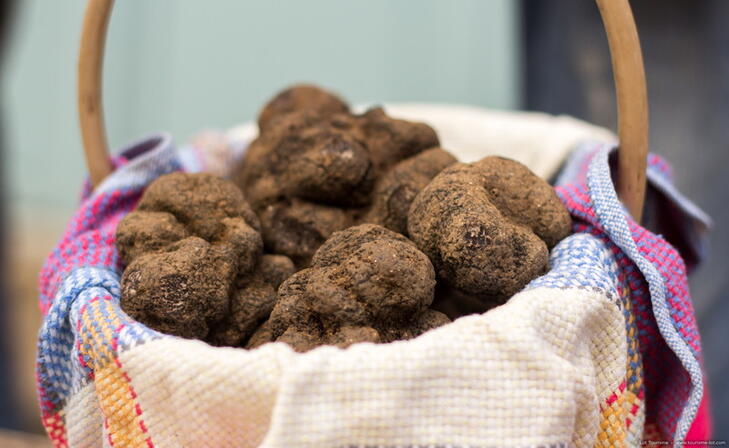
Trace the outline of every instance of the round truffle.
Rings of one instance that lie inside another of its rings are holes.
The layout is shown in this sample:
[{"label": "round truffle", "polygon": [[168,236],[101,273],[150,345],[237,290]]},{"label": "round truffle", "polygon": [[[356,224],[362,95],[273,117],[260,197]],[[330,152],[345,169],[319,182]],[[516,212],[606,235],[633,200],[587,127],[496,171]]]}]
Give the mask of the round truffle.
[{"label": "round truffle", "polygon": [[121,259],[125,264],[129,264],[141,254],[158,251],[173,243],[190,236],[190,232],[171,213],[163,212],[147,211],[149,212],[131,212],[118,225],[116,235],[116,244]]},{"label": "round truffle", "polygon": [[305,351],[319,345],[328,344],[343,346],[356,342],[390,342],[397,336],[414,336],[423,332],[430,323],[439,325],[448,320],[424,319],[420,316],[432,302],[435,276],[432,264],[407,238],[380,226],[365,224],[334,233],[317,251],[310,267],[291,276],[279,287],[279,298],[273,310],[266,330],[271,340],[286,342],[299,351]]},{"label": "round truffle", "polygon": [[166,212],[172,215],[187,228],[191,233],[211,242],[221,240],[226,229],[223,218],[240,218],[256,231],[260,230],[260,224],[257,217],[244,198],[242,191],[233,183],[207,173],[197,173],[191,174],[177,172],[161,176],[148,186],[136,209],[140,211]]},{"label": "round truffle", "polygon": [[408,229],[410,237],[429,256],[435,267],[440,280],[468,294],[502,302],[520,290],[530,281],[546,271],[548,260],[548,247],[568,235],[570,231],[570,217],[551,187],[518,162],[498,157],[488,157],[478,162],[470,164],[457,164],[445,169],[417,195],[411,206],[408,217]]},{"label": "round truffle", "polygon": [[311,258],[315,251],[335,232],[353,225],[354,221],[353,212],[346,209],[315,203],[294,198],[273,203],[260,210],[260,215],[263,226],[263,237],[267,250],[277,254],[284,254],[294,261],[298,267],[308,266]]},{"label": "round truffle", "polygon": [[158,331],[187,338],[204,339],[208,334],[210,326],[224,317],[227,312],[232,282],[236,274],[236,260],[233,253],[220,245],[213,245],[198,237],[192,236],[171,244],[161,251],[147,253],[136,257],[124,271],[121,282],[122,287],[121,308],[134,319]]},{"label": "round truffle", "polygon": [[[263,244],[259,229],[261,224],[244,199],[241,190],[230,182],[208,174],[173,173],[159,177],[145,191],[136,208],[123,219],[117,228],[116,243],[122,260],[128,264],[122,277],[121,308],[134,318],[156,330],[182,337],[204,339],[209,336],[211,328],[220,327],[223,319],[242,321],[241,314],[252,314],[250,326],[237,330],[240,336],[236,342],[250,334],[257,324],[266,318],[275,300],[275,288],[266,283],[263,273],[259,283],[253,284],[250,279],[256,266],[260,272],[264,265],[260,262]],[[236,283],[250,290],[247,294],[235,294],[233,304],[230,299]],[[227,343],[236,338],[228,335],[223,338],[218,330],[212,339],[217,343]],[[281,272],[271,276],[280,283]],[[259,305],[261,309],[253,313],[250,308]]]},{"label": "round truffle", "polygon": [[292,112],[303,110],[310,110],[322,115],[330,115],[336,113],[343,113],[348,112],[349,108],[345,102],[336,96],[318,87],[312,85],[300,84],[288,88],[282,91],[266,104],[260,113],[258,121],[259,127],[262,129],[266,128],[273,118]]}]

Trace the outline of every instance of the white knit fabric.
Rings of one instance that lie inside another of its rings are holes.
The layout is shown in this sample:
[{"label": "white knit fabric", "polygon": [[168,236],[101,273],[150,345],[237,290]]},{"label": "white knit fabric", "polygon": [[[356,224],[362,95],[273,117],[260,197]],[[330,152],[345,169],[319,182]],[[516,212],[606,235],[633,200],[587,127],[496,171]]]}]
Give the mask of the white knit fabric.
[{"label": "white knit fabric", "polygon": [[[465,317],[413,340],[384,345],[358,344],[345,350],[325,346],[304,354],[296,354],[283,343],[268,344],[254,351],[209,346],[202,342],[172,338],[157,339],[122,352],[119,358],[136,392],[146,425],[155,446],[228,447],[387,447],[440,446],[469,447],[594,446],[598,432],[600,401],[616,389],[625,375],[626,357],[624,320],[620,308],[602,292],[581,288],[564,289],[536,288],[519,294],[506,304],[483,315]],[[71,446],[99,446],[100,415],[89,415],[87,402],[67,407]],[[85,391],[75,401],[93,400],[93,390]]]}]

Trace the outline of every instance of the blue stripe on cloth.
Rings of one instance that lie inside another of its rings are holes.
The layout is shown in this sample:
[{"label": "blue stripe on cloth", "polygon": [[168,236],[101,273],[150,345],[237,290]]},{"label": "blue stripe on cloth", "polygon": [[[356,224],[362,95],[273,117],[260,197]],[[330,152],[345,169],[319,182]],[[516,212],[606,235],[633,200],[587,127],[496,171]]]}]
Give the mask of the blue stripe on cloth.
[{"label": "blue stripe on cloth", "polygon": [[546,274],[534,280],[527,285],[526,290],[541,287],[565,289],[566,288],[596,289],[607,295],[613,302],[619,305],[619,294],[616,288],[618,281],[618,265],[613,254],[599,237],[585,233],[577,233],[566,238],[553,248],[550,258],[550,269]]},{"label": "blue stripe on cloth", "polygon": [[[119,276],[111,270],[92,267],[75,269],[65,279],[54,300],[48,315],[44,320],[39,337],[37,374],[40,387],[43,392],[41,404],[45,411],[53,411],[62,408],[69,397],[92,380],[92,369],[98,369],[113,361],[117,351],[112,348],[115,337],[121,351],[163,336],[132,320],[120,309],[119,302],[121,294]],[[94,307],[96,313],[100,318],[81,321],[84,307]],[[112,304],[111,310],[94,302],[94,298],[109,297]],[[120,316],[128,324],[120,332],[110,326],[112,321],[118,321]],[[95,359],[91,360],[83,356],[82,352],[95,352]],[[86,328],[81,322],[87,322],[94,328]],[[111,335],[110,339],[104,335]]]},{"label": "blue stripe on cloth", "polygon": [[75,345],[75,331],[72,327],[71,310],[78,298],[86,298],[90,300],[91,296],[114,294],[118,297],[120,293],[118,276],[113,271],[97,268],[83,268],[72,272],[63,282],[41,327],[39,335],[37,372],[38,382],[44,392],[41,398],[41,405],[46,412],[61,408],[70,394],[88,380],[90,370],[82,366],[78,357],[78,349]]}]

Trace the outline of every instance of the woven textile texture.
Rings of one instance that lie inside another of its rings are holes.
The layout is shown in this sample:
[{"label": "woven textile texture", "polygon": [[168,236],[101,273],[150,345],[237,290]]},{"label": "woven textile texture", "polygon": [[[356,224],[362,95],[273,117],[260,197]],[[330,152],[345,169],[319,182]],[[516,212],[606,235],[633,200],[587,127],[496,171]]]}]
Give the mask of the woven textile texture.
[{"label": "woven textile texture", "polygon": [[[279,342],[251,350],[211,347],[204,343],[160,334],[130,319],[119,307],[121,269],[114,246],[115,225],[134,206],[145,186],[159,175],[190,166],[191,154],[174,150],[168,136],[154,136],[124,150],[115,161],[118,169],[93,192],[87,190],[59,245],[49,257],[40,275],[40,306],[45,317],[39,336],[37,379],[43,424],[56,447],[177,447],[451,447],[456,448],[638,446],[645,436],[676,442],[709,437],[708,415],[702,373],[701,347],[686,280],[686,266],[676,250],[663,239],[627,218],[611,184],[607,145],[588,145],[573,154],[556,189],[573,216],[575,233],[556,246],[551,255],[551,270],[505,304],[482,315],[467,316],[412,340],[382,345],[358,344],[344,350],[325,346],[300,355]],[[666,164],[651,156],[650,170],[662,177]]]}]

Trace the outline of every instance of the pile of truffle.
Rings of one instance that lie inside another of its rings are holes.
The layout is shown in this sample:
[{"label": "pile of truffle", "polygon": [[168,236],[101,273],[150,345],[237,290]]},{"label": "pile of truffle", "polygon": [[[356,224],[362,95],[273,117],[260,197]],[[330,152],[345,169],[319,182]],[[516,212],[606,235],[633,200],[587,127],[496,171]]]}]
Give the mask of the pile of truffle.
[{"label": "pile of truffle", "polygon": [[340,98],[313,86],[298,86],[283,91],[264,107],[258,121],[260,132],[229,181],[209,174],[175,173],[160,177],[147,188],[137,207],[118,224],[116,244],[124,265],[121,306],[131,317],[158,331],[220,345],[252,348],[273,341],[286,342],[299,352],[327,344],[345,347],[358,342],[385,342],[413,338],[467,312],[481,312],[504,302],[547,269],[548,250],[570,232],[570,217],[550,186],[517,162],[493,156],[471,164],[460,163],[439,145],[437,134],[428,125],[392,119],[380,107],[355,115]]}]

